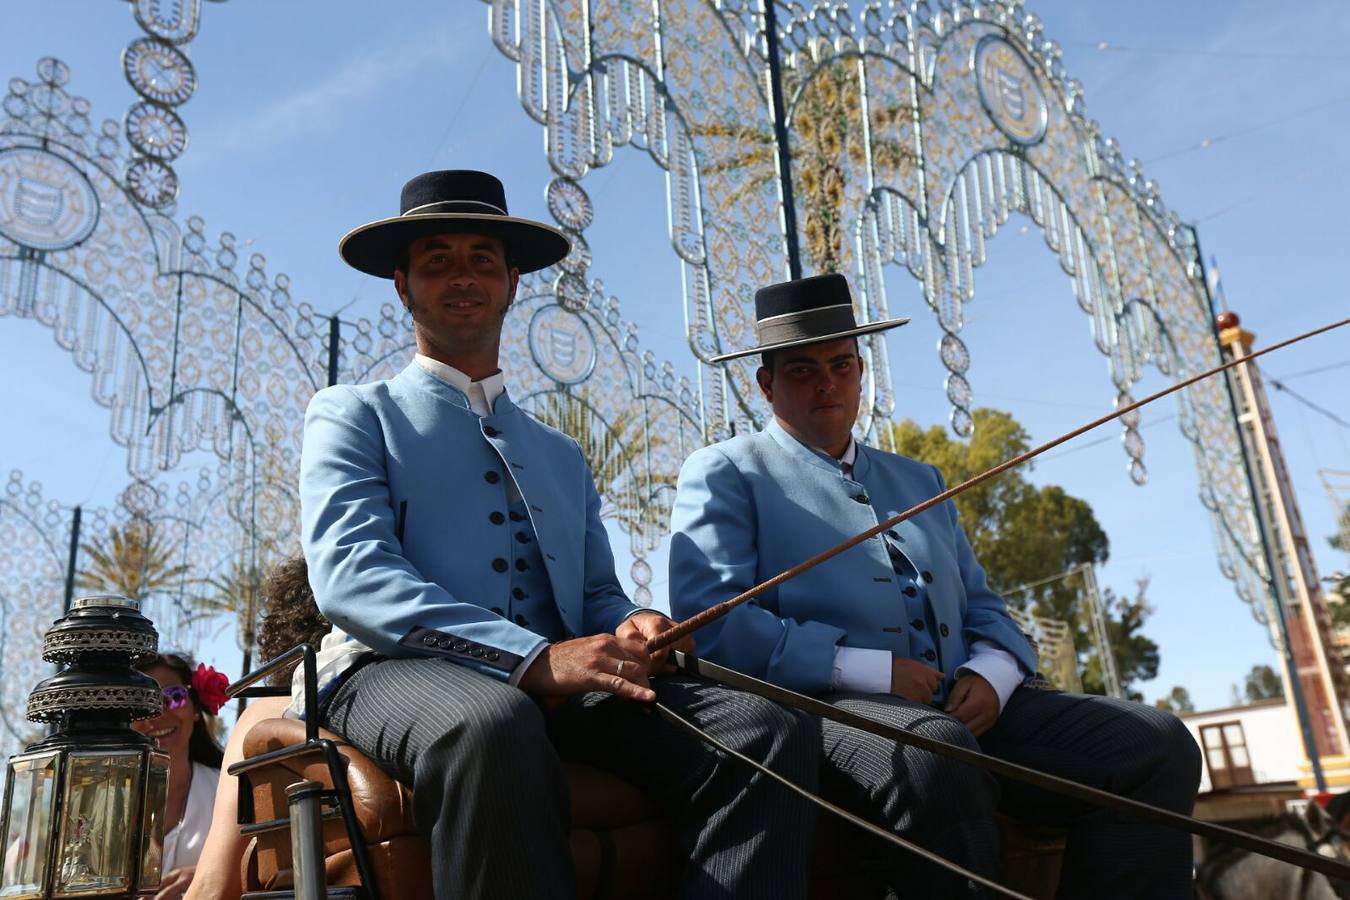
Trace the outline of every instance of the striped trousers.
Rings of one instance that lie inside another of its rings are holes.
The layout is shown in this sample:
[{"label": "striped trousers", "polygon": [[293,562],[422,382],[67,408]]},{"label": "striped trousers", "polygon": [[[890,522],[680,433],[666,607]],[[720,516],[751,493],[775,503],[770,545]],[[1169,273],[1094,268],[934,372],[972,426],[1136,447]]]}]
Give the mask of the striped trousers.
[{"label": "striped trousers", "polygon": [[[995,810],[1033,824],[1067,826],[1068,834],[1058,899],[1190,900],[1192,855],[1190,835],[1001,778],[962,763],[823,720],[824,764],[821,789],[835,802],[978,873],[997,879],[999,854]],[[1182,723],[1169,713],[1129,701],[1020,687],[1013,693],[994,727],[977,740],[960,722],[933,708],[886,695],[834,694],[824,698],[840,707],[908,730],[1181,813],[1190,814],[1200,777],[1200,751]],[[928,863],[919,863],[897,850],[890,863],[890,887],[901,898],[981,897],[974,885]]]},{"label": "striped trousers", "polygon": [[[735,761],[726,759],[645,708],[604,694],[588,694],[547,713],[520,689],[443,659],[384,659],[364,665],[337,690],[323,712],[323,725],[341,734],[395,778],[412,787],[415,820],[430,842],[436,898],[575,898],[575,885],[568,845],[568,797],[559,759],[588,763],[630,781],[678,813],[683,870],[678,895],[687,898],[804,898],[814,823],[814,807]],[[766,700],[695,678],[669,675],[652,681],[660,701],[724,742],[812,791],[818,787],[820,736],[815,722]]]}]

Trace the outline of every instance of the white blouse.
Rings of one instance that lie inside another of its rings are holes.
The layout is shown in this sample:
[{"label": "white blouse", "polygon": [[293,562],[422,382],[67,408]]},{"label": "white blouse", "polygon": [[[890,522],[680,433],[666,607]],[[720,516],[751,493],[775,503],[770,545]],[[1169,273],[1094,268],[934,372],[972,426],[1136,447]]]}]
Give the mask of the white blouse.
[{"label": "white blouse", "polygon": [[215,796],[220,775],[220,770],[194,761],[186,806],[181,821],[164,835],[163,866],[162,871],[166,874],[175,869],[187,866],[195,866],[199,860],[211,823]]}]

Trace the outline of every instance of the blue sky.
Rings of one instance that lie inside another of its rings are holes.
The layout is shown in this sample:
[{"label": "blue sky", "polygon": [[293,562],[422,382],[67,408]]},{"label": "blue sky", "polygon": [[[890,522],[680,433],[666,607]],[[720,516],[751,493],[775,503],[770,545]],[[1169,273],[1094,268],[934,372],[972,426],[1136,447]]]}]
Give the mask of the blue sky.
[{"label": "blue sky", "polygon": [[[401,182],[425,168],[487,167],[505,178],[513,212],[545,218],[543,132],[519,107],[514,66],[491,46],[486,6],[474,0],[304,3],[205,3],[202,33],[190,47],[200,88],[181,111],[192,138],[176,168],[182,181],[178,216],[202,215],[210,236],[227,229],[293,280],[293,294],[321,311],[370,316],[393,297],[387,284],[350,271],[336,258],[336,239],[353,225],[394,212]],[[1084,83],[1088,111],[1160,185],[1166,205],[1198,225],[1205,252],[1218,257],[1229,302],[1263,344],[1345,315],[1350,305],[1342,274],[1350,197],[1343,171],[1350,155],[1350,7],[1332,1],[1299,3],[1031,0],[1049,38],[1061,42],[1068,70]],[[1188,448],[1164,404],[1144,413],[1150,483],[1139,489],[1129,482],[1116,431],[1104,431],[1044,457],[1030,474],[1089,500],[1112,541],[1101,583],[1122,591],[1146,575],[1156,611],[1146,630],[1163,648],[1160,677],[1142,688],[1150,699],[1184,683],[1200,705],[1220,705],[1251,664],[1275,661],[1266,638],[1218,571]],[[973,356],[970,378],[978,403],[1012,410],[1040,442],[1109,409],[1112,393],[1105,360],[1091,346],[1087,322],[1034,225],[1014,218],[990,245],[963,335]],[[108,415],[89,399],[89,382],[37,324],[0,319],[0,406],[13,426],[0,433],[0,470],[22,469],[62,502],[109,503],[124,481],[124,453],[108,437]],[[685,372],[695,371],[685,344],[678,264],[667,237],[665,177],[646,155],[627,148],[584,181],[598,212],[589,236],[598,275],[640,327],[644,344]],[[0,52],[7,74],[30,77],[38,56],[58,55],[73,68],[70,90],[92,100],[95,120],[121,117],[134,98],[118,63],[122,47],[139,33],[124,2],[8,2]],[[1325,544],[1335,522],[1317,470],[1350,468],[1350,432],[1277,392],[1272,403],[1318,564],[1324,573],[1349,565]],[[926,424],[946,422],[936,325],[907,273],[888,273],[891,310],[916,320],[888,337],[900,412]],[[1333,334],[1267,360],[1266,371],[1278,377],[1350,360],[1350,335]],[[1350,420],[1350,366],[1287,382],[1307,398]],[[657,555],[654,589],[664,591],[663,557]],[[1153,372],[1135,395],[1165,383]]]}]

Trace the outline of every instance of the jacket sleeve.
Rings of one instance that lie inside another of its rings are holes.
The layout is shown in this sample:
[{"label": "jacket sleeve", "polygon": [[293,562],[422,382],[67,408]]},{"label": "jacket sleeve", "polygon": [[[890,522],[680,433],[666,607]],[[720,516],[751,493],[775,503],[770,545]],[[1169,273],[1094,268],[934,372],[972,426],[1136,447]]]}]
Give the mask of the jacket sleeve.
[{"label": "jacket sleeve", "polygon": [[317,606],[334,624],[380,654],[391,657],[442,656],[506,681],[515,666],[544,642],[541,637],[474,604],[460,601],[439,585],[425,579],[405,557],[395,531],[395,517],[389,492],[383,431],[376,413],[350,387],[338,386],[319,391],[311,401],[306,414],[300,476],[301,538]]},{"label": "jacket sleeve", "polygon": [[[672,519],[672,535],[669,559],[670,604],[676,619],[683,619],[752,588],[758,578],[758,555],[754,499],[746,481],[733,462],[720,450],[712,446],[694,453],[681,469]],[[800,621],[780,616],[756,600],[749,601],[694,634],[699,653],[709,659],[794,690],[809,693],[822,693],[830,689],[835,648],[847,632],[818,621]]]},{"label": "jacket sleeve", "polygon": [[616,576],[613,554],[608,535],[601,518],[601,503],[593,476],[578,445],[577,451],[585,482],[585,537],[583,567],[583,627],[586,634],[612,633],[624,620],[643,610],[629,600]]},{"label": "jacket sleeve", "polygon": [[[943,504],[953,532],[959,572],[966,596],[967,605],[963,623],[963,634],[968,648],[980,640],[988,640],[1012,654],[1026,674],[1037,672],[1037,658],[1026,638],[1010,616],[1004,599],[988,587],[985,571],[974,555],[960,522],[956,505],[950,500]],[[939,471],[932,467],[939,494],[947,488]]]}]

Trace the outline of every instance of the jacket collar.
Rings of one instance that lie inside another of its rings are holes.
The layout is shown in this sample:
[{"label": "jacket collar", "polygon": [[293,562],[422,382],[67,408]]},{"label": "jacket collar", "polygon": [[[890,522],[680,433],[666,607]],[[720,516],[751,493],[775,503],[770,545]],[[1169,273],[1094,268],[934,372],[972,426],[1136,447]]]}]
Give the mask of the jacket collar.
[{"label": "jacket collar", "polygon": [[[788,454],[803,463],[815,466],[829,472],[838,477],[843,478],[839,462],[829,455],[815,448],[809,447],[788,433],[775,418],[770,418],[765,430]],[[858,458],[862,458],[861,445],[858,446]],[[858,475],[857,463],[855,459],[855,481]]]},{"label": "jacket collar", "polygon": [[[467,396],[464,392],[433,375],[414,359],[395,379],[412,387],[428,392],[449,403],[467,411],[471,408]],[[517,408],[510,399],[508,391],[504,387],[493,403],[493,417],[500,416],[516,412]]]}]

